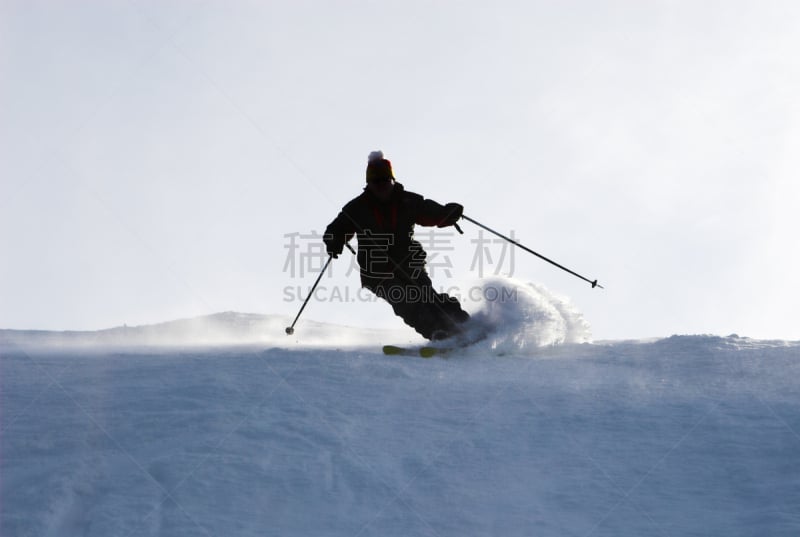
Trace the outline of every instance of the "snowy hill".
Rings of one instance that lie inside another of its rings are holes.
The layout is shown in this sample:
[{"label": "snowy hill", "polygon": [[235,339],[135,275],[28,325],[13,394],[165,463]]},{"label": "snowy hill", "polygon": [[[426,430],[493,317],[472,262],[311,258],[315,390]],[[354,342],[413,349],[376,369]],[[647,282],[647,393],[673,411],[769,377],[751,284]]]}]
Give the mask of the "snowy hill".
[{"label": "snowy hill", "polygon": [[687,535],[796,536],[800,527],[800,342],[754,340],[732,336],[677,336],[650,341],[587,343],[588,329],[577,311],[533,286],[513,305],[481,308],[479,316],[500,323],[490,339],[447,358],[385,357],[377,344],[391,336],[413,341],[406,331],[373,333],[304,321],[293,339],[282,334],[288,318],[229,313],[157,325],[86,333],[0,332],[1,486],[0,534],[4,536],[79,535],[94,536],[481,535],[596,536]]}]

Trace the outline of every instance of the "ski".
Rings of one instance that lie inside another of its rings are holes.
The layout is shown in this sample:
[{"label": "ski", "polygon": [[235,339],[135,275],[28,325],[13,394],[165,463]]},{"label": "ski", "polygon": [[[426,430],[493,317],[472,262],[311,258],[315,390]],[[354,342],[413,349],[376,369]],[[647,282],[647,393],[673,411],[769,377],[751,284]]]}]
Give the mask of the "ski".
[{"label": "ski", "polygon": [[383,353],[387,355],[400,356],[419,356],[423,358],[431,358],[437,356],[445,358],[453,351],[466,348],[484,339],[488,336],[488,331],[483,331],[478,333],[474,333],[469,336],[464,335],[453,337],[441,342],[437,345],[408,346],[388,345],[383,345]]}]

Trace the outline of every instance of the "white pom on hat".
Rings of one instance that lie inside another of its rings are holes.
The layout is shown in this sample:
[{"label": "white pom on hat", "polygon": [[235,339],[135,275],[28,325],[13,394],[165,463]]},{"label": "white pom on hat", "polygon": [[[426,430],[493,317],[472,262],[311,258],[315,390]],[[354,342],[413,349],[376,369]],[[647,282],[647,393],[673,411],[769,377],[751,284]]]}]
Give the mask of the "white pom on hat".
[{"label": "white pom on hat", "polygon": [[371,151],[368,157],[368,162],[372,162],[382,160],[384,159],[384,155],[382,151],[381,150]]}]

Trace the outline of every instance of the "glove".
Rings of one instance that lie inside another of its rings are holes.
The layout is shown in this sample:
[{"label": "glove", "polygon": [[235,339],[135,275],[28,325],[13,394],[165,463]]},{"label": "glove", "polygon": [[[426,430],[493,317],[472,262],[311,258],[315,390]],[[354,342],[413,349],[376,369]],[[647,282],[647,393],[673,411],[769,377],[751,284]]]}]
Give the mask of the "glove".
[{"label": "glove", "polygon": [[323,242],[325,243],[327,252],[331,257],[336,258],[343,252],[344,244],[344,240],[341,239],[332,234],[326,234],[323,238]]},{"label": "glove", "polygon": [[463,212],[463,205],[456,203],[449,203],[444,206],[445,211],[444,212],[445,216],[442,221],[437,227],[445,227],[453,225],[457,223],[462,216]]}]

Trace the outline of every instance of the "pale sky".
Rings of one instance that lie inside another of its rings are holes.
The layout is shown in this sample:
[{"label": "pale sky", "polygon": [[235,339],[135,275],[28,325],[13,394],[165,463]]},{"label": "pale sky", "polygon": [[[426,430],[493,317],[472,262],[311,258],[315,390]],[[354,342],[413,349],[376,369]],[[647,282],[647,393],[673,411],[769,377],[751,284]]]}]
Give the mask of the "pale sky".
[{"label": "pale sky", "polygon": [[[313,269],[299,275],[300,254],[313,253],[318,243],[305,237],[322,232],[344,204],[361,191],[368,152],[382,148],[406,188],[441,202],[460,201],[469,215],[607,287],[599,290],[521,251],[500,267],[501,244],[490,244],[483,277],[499,270],[569,298],[592,326],[595,340],[705,333],[800,340],[796,301],[800,296],[798,148],[800,144],[800,3],[793,1],[450,2],[238,1],[0,1],[0,12],[0,328],[93,329],[158,322],[225,311],[295,315],[301,303],[292,296],[315,281]],[[359,284],[346,251],[324,282],[326,293],[310,303],[302,318],[365,327],[401,326],[386,303],[338,300],[332,291],[355,293]],[[477,277],[478,229],[464,221],[464,236],[418,228],[435,253],[434,284],[466,291]],[[300,250],[289,253],[292,233]]]}]

